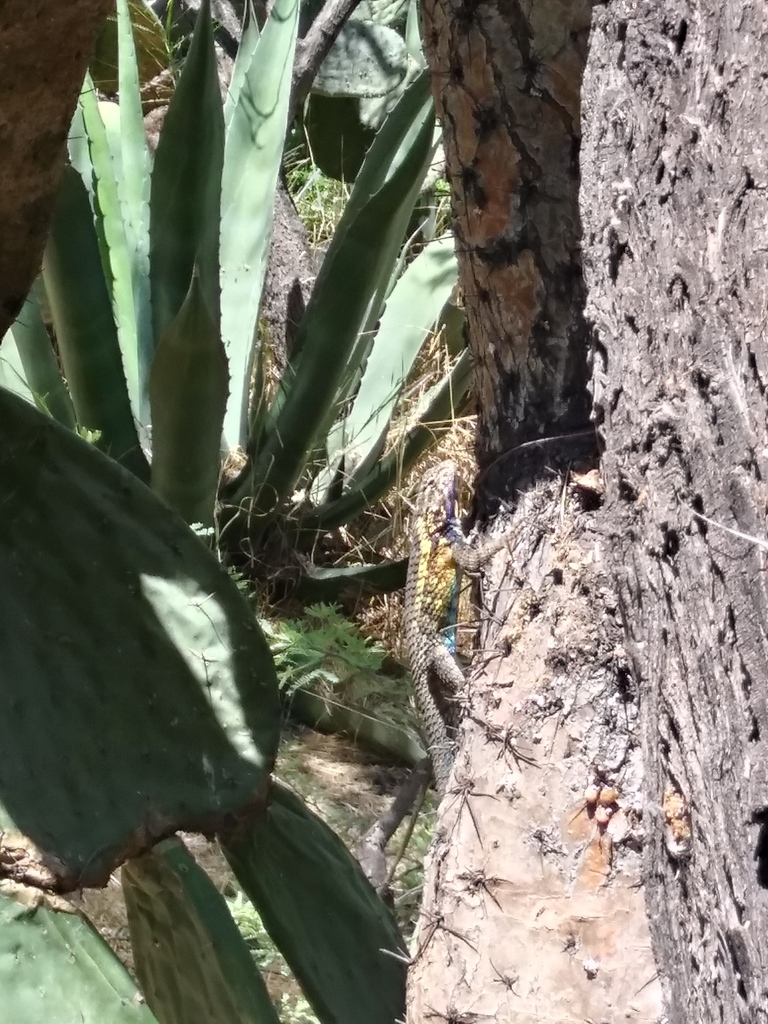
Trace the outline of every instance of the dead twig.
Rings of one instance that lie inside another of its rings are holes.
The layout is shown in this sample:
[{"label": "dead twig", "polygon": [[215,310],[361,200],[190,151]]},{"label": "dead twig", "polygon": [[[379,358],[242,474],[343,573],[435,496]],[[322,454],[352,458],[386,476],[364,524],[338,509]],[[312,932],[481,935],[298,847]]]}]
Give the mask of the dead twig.
[{"label": "dead twig", "polygon": [[[396,867],[403,854],[412,833],[415,821],[421,808],[431,774],[431,765],[428,757],[419,762],[398,790],[389,808],[384,815],[371,826],[357,844],[356,855],[363,871],[371,884],[381,894],[387,893]],[[407,834],[393,865],[388,872],[385,851],[389,841],[414,804],[417,805],[411,820]]]}]

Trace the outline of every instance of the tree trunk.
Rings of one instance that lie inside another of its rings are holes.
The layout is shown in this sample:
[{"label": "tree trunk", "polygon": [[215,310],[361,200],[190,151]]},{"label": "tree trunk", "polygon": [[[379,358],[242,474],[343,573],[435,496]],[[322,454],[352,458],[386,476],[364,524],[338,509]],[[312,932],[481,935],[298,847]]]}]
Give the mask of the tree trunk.
[{"label": "tree trunk", "polygon": [[0,224],[0,340],[20,310],[39,267],[66,152],[66,140],[74,108],[100,27],[110,7],[111,0],[4,0],[0,15]]},{"label": "tree trunk", "polygon": [[620,1],[596,11],[585,100],[582,202],[589,318],[595,322],[595,405],[603,421],[610,551],[641,700],[640,722],[645,768],[647,904],[671,1021],[755,1022],[768,1020],[768,710],[768,655],[765,535],[768,468],[766,441],[766,311],[768,307],[768,15],[765,4],[748,0],[670,0],[660,3]]},{"label": "tree trunk", "polygon": [[590,400],[578,201],[579,103],[590,15],[589,4],[547,0],[475,5],[463,0],[425,0],[425,33],[454,193],[455,228],[480,407],[479,477],[476,498],[479,520],[509,520],[498,499],[515,504],[511,522],[524,524],[511,556],[499,555],[483,582],[481,642],[471,671],[457,761],[439,819],[427,871],[418,946],[410,976],[409,1022],[451,1022],[552,1020],[651,1021],[661,1017],[661,997],[640,884],[644,825],[637,694],[630,675],[599,517],[602,487],[596,460],[595,432],[589,423]]},{"label": "tree trunk", "polygon": [[579,256],[580,228],[578,205],[579,94],[591,11],[587,0],[538,0],[533,4],[477,4],[468,0],[424,0],[424,36],[444,138],[454,206],[454,226],[480,409],[480,463],[526,440],[584,425],[588,414],[586,332],[582,314],[584,298]]},{"label": "tree trunk", "polygon": [[[767,597],[765,588],[766,354],[768,183],[768,15],[763,4],[725,0],[620,0],[596,9],[584,82],[585,7],[540,0],[526,6],[426,0],[425,26],[455,197],[456,233],[481,405],[479,513],[500,519],[499,492],[517,503],[512,518],[528,524],[510,559],[500,555],[484,582],[481,645],[470,676],[461,746],[432,849],[409,995],[409,1021],[670,1020],[673,1024],[768,1021],[768,918]],[[592,347],[593,412],[604,441],[604,499],[595,470],[564,473],[565,443],[520,444],[584,426],[587,341]],[[576,201],[580,90],[583,84],[585,138],[580,158],[583,247]]]}]

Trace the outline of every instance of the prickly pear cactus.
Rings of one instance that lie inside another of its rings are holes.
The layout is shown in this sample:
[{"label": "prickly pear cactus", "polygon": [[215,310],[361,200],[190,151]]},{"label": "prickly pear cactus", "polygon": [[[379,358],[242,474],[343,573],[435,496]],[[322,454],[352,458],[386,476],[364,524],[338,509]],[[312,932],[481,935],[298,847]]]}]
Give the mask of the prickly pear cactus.
[{"label": "prickly pear cactus", "polygon": [[147,1001],[163,1024],[186,1024],[190,1021],[204,1021],[208,1024],[281,1024],[250,951],[239,932],[221,893],[181,842],[173,839],[164,841],[142,857],[129,861],[121,873],[127,909],[136,971]]},{"label": "prickly pear cactus", "polygon": [[222,848],[240,884],[257,909],[266,928],[295,975],[319,1020],[325,1024],[388,1024],[404,1018],[407,951],[393,916],[368,882],[340,839],[290,791],[275,783],[266,814],[250,828],[230,837],[220,837]]},{"label": "prickly pear cactus", "polygon": [[392,28],[352,18],[344,25],[324,61],[313,83],[313,91],[327,96],[344,96],[369,97],[386,95],[398,86],[406,74],[408,57],[406,45],[401,35]]},{"label": "prickly pear cactus", "polygon": [[12,1024],[106,1024],[158,1024],[126,969],[91,924],[59,896],[44,896],[39,891],[5,881],[0,892],[0,1001],[2,1021]]},{"label": "prickly pear cactus", "polygon": [[262,802],[278,739],[280,709],[271,655],[250,610],[231,579],[192,532],[131,474],[17,397],[0,388],[0,751],[0,875],[41,887],[62,890],[103,883],[116,865],[178,829],[212,832]]}]

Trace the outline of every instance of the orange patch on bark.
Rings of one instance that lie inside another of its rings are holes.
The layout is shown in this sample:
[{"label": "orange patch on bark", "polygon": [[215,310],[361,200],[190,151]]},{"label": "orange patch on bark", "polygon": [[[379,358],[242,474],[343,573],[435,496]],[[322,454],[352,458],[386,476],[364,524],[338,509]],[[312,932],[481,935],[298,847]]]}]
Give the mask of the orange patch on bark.
[{"label": "orange patch on bark", "polygon": [[524,348],[542,308],[542,281],[533,256],[529,250],[524,250],[515,264],[495,271],[490,275],[489,282],[501,307],[500,314],[506,327],[506,332],[509,337],[513,338],[519,347]]},{"label": "orange patch on bark", "polygon": [[485,203],[482,209],[477,211],[477,231],[483,240],[493,239],[508,229],[520,184],[520,155],[507,136],[499,132],[495,134],[478,149],[475,165],[480,185],[484,193]]},{"label": "orange patch on bark", "polygon": [[610,873],[612,854],[612,842],[609,836],[603,835],[596,835],[587,846],[580,864],[574,887],[574,892],[595,891],[607,883]]}]

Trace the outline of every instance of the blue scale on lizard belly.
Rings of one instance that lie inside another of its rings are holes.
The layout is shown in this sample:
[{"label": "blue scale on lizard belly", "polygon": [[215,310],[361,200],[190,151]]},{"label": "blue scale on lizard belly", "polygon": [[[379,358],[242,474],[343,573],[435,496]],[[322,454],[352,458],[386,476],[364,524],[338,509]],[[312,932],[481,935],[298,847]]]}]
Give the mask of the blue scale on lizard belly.
[{"label": "blue scale on lizard belly", "polygon": [[449,603],[446,615],[446,623],[443,633],[443,641],[448,650],[454,655],[456,652],[456,642],[459,595],[458,577],[454,573],[454,579]]}]

